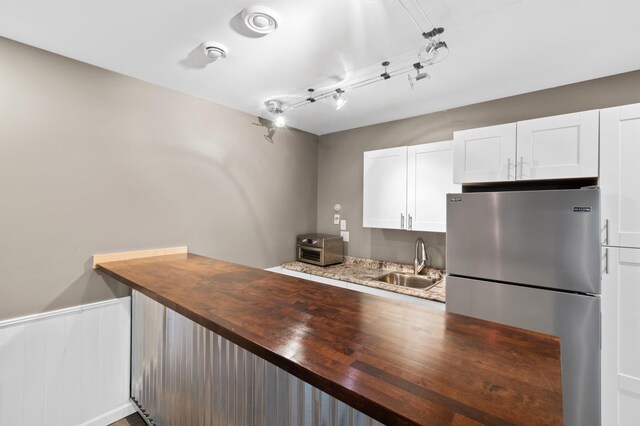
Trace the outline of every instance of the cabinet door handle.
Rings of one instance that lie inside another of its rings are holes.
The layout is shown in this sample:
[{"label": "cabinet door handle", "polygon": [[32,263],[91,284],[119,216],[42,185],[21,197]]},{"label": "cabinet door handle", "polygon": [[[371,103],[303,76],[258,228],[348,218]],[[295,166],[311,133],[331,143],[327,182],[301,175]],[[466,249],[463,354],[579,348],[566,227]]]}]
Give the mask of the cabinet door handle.
[{"label": "cabinet door handle", "polygon": [[408,215],[408,229],[411,230],[412,228],[412,217],[409,213]]},{"label": "cabinet door handle", "polygon": [[404,215],[405,214],[401,213],[401,229],[404,229]]},{"label": "cabinet door handle", "polygon": [[523,171],[524,161],[523,156],[521,156],[519,170],[520,168],[520,179],[523,179]]},{"label": "cabinet door handle", "polygon": [[605,219],[605,245],[609,245],[609,219]]},{"label": "cabinet door handle", "polygon": [[[508,157],[507,162],[507,180],[510,180],[510,173],[511,165],[511,161],[510,157]],[[515,172],[514,174],[514,179],[515,177]]]}]

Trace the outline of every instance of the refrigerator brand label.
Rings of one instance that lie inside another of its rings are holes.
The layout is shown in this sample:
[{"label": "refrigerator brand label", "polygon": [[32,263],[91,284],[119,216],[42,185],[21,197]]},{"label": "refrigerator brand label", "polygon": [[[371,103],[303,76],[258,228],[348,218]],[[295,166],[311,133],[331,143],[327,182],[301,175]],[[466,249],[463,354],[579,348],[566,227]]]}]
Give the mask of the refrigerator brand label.
[{"label": "refrigerator brand label", "polygon": [[462,198],[460,197],[451,197],[450,200],[450,202],[458,202],[462,201]]},{"label": "refrigerator brand label", "polygon": [[592,207],[576,206],[574,207],[573,208],[573,212],[575,212],[588,213],[592,211]]}]

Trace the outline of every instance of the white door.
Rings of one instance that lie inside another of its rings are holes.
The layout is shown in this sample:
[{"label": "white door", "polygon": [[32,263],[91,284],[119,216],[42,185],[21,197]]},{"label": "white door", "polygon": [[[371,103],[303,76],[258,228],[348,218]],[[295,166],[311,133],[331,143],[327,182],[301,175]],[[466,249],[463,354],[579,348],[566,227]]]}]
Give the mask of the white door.
[{"label": "white door", "polygon": [[364,152],[363,205],[363,227],[398,229],[406,229],[406,224],[407,147],[401,147]]},{"label": "white door", "polygon": [[601,165],[600,182],[602,202],[603,238],[604,245],[640,248],[640,104],[605,109],[600,112],[601,121],[600,136],[600,161]]},{"label": "white door", "polygon": [[574,113],[517,122],[517,174],[516,179],[520,180],[588,177],[598,177],[598,150],[599,110],[593,110],[584,112]]},{"label": "white door", "polygon": [[445,141],[408,147],[407,220],[407,226],[409,230],[421,231],[446,232],[446,193],[452,193],[461,192],[461,186],[453,183],[453,141]]},{"label": "white door", "polygon": [[454,183],[489,182],[515,180],[516,138],[516,122],[502,125],[454,132]]},{"label": "white door", "polygon": [[640,249],[605,248],[603,248],[605,268],[602,285],[602,424],[616,426],[638,425],[640,420]]}]

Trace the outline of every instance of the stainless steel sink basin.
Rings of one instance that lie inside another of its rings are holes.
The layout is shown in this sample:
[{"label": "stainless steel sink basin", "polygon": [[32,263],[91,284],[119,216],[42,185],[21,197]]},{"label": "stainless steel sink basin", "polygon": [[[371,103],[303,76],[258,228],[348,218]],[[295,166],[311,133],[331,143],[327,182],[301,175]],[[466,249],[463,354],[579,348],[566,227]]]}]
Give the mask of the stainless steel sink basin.
[{"label": "stainless steel sink basin", "polygon": [[395,285],[412,288],[422,289],[426,289],[434,286],[437,282],[430,278],[425,276],[409,274],[397,273],[389,273],[376,278],[377,281],[379,281]]}]

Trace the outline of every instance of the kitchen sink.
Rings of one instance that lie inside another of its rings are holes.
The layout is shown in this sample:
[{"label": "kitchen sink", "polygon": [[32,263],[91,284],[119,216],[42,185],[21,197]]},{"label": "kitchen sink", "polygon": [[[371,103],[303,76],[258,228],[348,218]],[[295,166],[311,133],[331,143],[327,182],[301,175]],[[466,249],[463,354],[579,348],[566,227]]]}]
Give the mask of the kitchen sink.
[{"label": "kitchen sink", "polygon": [[397,273],[389,273],[376,278],[377,281],[379,281],[395,285],[412,288],[422,289],[426,289],[434,286],[437,282],[431,278],[424,276],[420,275]]}]

